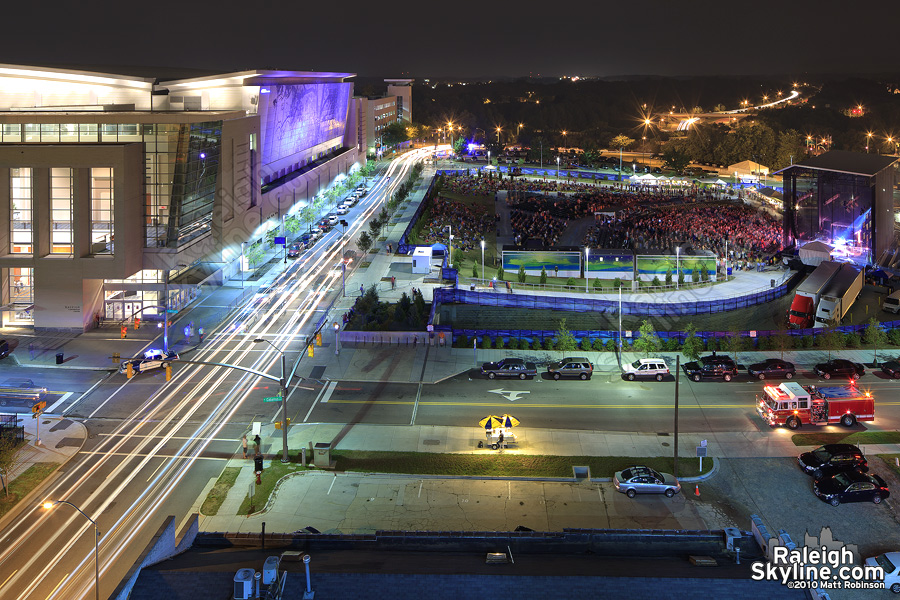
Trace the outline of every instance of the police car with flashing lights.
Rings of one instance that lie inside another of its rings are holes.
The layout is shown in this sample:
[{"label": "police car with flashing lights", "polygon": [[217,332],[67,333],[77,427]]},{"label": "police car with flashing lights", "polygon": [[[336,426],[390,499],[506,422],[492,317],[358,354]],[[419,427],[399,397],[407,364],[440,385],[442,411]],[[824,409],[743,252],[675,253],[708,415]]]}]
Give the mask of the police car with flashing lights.
[{"label": "police car with flashing lights", "polygon": [[150,349],[145,351],[142,357],[123,361],[120,366],[119,373],[123,374],[127,372],[127,365],[131,364],[134,374],[168,366],[169,362],[179,358],[176,352],[170,350],[167,354],[160,349]]}]

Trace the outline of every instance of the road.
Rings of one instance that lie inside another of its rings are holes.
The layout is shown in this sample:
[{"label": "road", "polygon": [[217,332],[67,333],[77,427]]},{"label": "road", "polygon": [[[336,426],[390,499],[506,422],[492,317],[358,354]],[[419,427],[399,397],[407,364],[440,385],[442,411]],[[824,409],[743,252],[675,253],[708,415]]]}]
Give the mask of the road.
[{"label": "road", "polygon": [[[628,432],[670,432],[673,426],[674,380],[625,382],[618,373],[598,372],[588,381],[544,379],[541,375],[533,380],[488,380],[474,370],[439,383],[420,386],[415,383],[369,383],[339,382],[323,395],[318,386],[297,396],[289,409],[298,423],[308,414],[307,422],[346,423],[362,422],[401,425],[413,422],[418,425],[458,426],[471,427],[486,415],[507,412],[513,414],[527,426],[544,428]],[[728,383],[713,381],[692,382],[682,377],[679,386],[679,428],[683,433],[752,431],[771,431],[755,413],[755,396],[761,393],[763,383],[745,376]],[[860,382],[861,388],[871,390],[877,400],[875,423],[857,424],[854,429],[900,429],[900,402],[896,401],[900,382],[883,378],[871,371]],[[811,374],[799,374],[794,380],[803,384],[840,385],[835,381],[825,382]]]},{"label": "road", "polygon": [[[322,313],[341,292],[340,229],[334,229],[304,258],[293,263],[266,293],[257,295],[246,308],[209,333],[204,349],[191,353],[190,361],[238,365],[254,373],[219,366],[180,364],[168,383],[162,372],[142,374],[129,381],[117,375],[102,379],[90,395],[64,408],[70,416],[84,418],[90,437],[83,451],[67,464],[47,490],[45,500],[66,500],[83,510],[84,516],[63,503],[49,510],[36,506],[23,506],[5,532],[0,558],[0,598],[51,600],[94,597],[94,538],[90,518],[97,522],[99,533],[100,596],[106,598],[118,584],[167,515],[185,516],[206,482],[221,471],[221,461],[234,455],[237,440],[246,421],[233,419],[245,403],[268,422],[279,417],[280,405],[257,402],[260,393],[271,396],[273,381],[262,378],[259,373],[279,374],[280,355],[270,344],[252,344],[254,338],[263,338],[288,352],[299,353]],[[386,173],[391,176],[376,183],[367,198],[351,211],[346,234],[350,240],[397,187],[421,153],[410,153],[394,161]],[[87,389],[97,381],[97,374],[66,375],[57,380],[46,378],[58,397]],[[31,379],[39,375],[31,369]]]}]

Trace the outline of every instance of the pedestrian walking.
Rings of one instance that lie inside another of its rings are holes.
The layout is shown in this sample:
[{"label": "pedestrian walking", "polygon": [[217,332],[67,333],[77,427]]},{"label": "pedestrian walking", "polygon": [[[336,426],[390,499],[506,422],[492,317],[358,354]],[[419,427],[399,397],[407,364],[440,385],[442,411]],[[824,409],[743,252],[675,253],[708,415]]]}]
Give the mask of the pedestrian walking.
[{"label": "pedestrian walking", "polygon": [[257,434],[254,438],[255,449],[255,453],[257,456],[260,454],[261,444],[261,439],[259,435]]},{"label": "pedestrian walking", "polygon": [[243,457],[245,460],[248,456],[248,442],[246,434],[244,434],[241,439],[242,451]]},{"label": "pedestrian walking", "polygon": [[502,448],[503,447],[504,435],[502,431],[499,433],[498,440],[498,449]]},{"label": "pedestrian walking", "polygon": [[360,296],[361,298],[364,294],[364,287],[362,283],[360,286]]}]

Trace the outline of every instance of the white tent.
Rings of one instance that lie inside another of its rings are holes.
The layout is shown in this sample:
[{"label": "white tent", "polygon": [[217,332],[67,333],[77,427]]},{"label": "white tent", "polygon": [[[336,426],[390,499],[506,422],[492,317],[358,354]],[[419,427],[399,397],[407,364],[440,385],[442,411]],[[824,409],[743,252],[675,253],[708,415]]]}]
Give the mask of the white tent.
[{"label": "white tent", "polygon": [[758,179],[762,176],[766,176],[770,173],[768,168],[755,161],[748,160],[730,165],[720,174],[725,175],[734,175],[738,178],[743,179]]},{"label": "white tent", "polygon": [[721,185],[722,186],[727,185],[727,183],[721,179],[719,179],[715,181],[716,186],[717,185]]},{"label": "white tent", "polygon": [[801,246],[799,250],[799,257],[804,265],[814,266],[818,266],[821,262],[830,260],[833,247],[821,242],[813,241]]},{"label": "white tent", "polygon": [[418,246],[414,248],[412,268],[412,273],[417,274],[427,274],[431,271],[432,249],[433,248],[425,246]]}]

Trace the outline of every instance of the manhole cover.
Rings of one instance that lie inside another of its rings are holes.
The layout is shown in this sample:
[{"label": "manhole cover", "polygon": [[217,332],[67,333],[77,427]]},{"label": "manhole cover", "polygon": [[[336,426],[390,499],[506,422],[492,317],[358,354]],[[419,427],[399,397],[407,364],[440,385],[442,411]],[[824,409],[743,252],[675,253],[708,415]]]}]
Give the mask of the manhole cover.
[{"label": "manhole cover", "polygon": [[440,440],[436,440],[428,439],[427,440],[423,440],[423,445],[428,445],[432,446],[440,444]]},{"label": "manhole cover", "polygon": [[660,444],[664,447],[668,447],[671,445],[667,442],[663,442]]},{"label": "manhole cover", "polygon": [[659,432],[658,431],[657,436],[661,436],[666,437],[670,436],[670,433],[666,432]]}]

